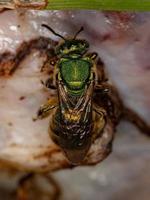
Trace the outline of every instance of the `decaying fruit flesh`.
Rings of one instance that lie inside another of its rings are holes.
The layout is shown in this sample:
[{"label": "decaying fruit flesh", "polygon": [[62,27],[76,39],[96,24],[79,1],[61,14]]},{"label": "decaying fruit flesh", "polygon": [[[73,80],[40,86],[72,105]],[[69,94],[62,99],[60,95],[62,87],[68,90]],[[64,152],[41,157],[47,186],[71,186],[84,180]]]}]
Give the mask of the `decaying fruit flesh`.
[{"label": "decaying fruit flesh", "polygon": [[[59,39],[40,27],[43,22],[48,24],[58,32],[66,36],[71,36],[83,24],[85,31],[81,34],[81,38],[86,38],[90,43],[91,47],[91,51],[96,51],[105,63],[109,78],[115,85],[118,89],[124,101],[127,105],[135,110],[149,123],[150,112],[149,79],[150,74],[149,69],[149,36],[150,32],[149,28],[150,24],[149,19],[150,17],[148,13],[127,13],[105,12],[105,13],[93,11],[68,11],[64,12],[60,11],[21,11],[5,11],[0,14],[0,84],[1,91],[0,96],[0,167],[4,169],[17,169],[22,171],[45,172],[58,169],[62,169],[70,166],[68,162],[57,146],[50,139],[47,131],[49,118],[35,123],[32,119],[36,114],[37,110],[42,103],[54,93],[48,91],[42,86],[41,81],[46,79],[48,75],[40,72],[41,67],[45,61],[48,53],[55,42],[51,45],[50,37],[54,42]],[[86,158],[85,164],[96,163],[103,159],[102,148],[103,145],[98,139],[92,147],[90,156]],[[114,133],[108,123],[106,130],[106,140],[109,139],[108,134]]]}]

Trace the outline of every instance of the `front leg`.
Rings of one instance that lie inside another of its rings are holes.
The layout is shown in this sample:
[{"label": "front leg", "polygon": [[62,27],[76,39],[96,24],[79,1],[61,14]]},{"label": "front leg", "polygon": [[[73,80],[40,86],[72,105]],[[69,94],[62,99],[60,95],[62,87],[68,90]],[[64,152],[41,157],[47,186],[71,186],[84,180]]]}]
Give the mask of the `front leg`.
[{"label": "front leg", "polygon": [[53,79],[53,75],[52,75],[44,82],[45,81],[41,81],[42,85],[43,85],[48,88],[54,90],[56,90],[57,89],[55,85],[54,84]]},{"label": "front leg", "polygon": [[38,119],[42,119],[48,117],[51,113],[52,109],[56,108],[58,105],[58,99],[55,97],[53,97],[49,99],[45,104],[41,105],[37,113],[37,117],[32,120],[36,121]]}]

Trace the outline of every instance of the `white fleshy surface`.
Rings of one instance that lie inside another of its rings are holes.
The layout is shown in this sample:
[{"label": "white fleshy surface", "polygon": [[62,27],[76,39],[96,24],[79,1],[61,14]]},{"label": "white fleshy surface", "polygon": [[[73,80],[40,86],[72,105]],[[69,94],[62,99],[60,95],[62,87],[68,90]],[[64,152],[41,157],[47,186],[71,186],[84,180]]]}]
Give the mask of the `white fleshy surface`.
[{"label": "white fleshy surface", "polygon": [[[57,40],[58,38],[54,36],[46,30],[40,27],[42,23],[47,23],[58,32],[66,37],[73,34],[82,24],[86,30],[80,34],[82,38],[86,38],[90,42],[91,50],[97,51],[105,63],[108,72],[111,79],[117,86],[123,98],[125,103],[134,109],[144,118],[149,122],[150,114],[150,89],[149,85],[150,75],[149,57],[150,39],[150,13],[133,14],[129,22],[122,22],[112,16],[108,19],[103,13],[94,11],[69,11],[65,12],[59,11],[30,11],[20,16],[21,12],[13,11],[7,11],[0,14],[0,53],[10,51],[14,53],[22,41],[27,41],[40,35],[48,37]],[[43,61],[38,52],[35,52],[23,61],[13,76],[8,80],[1,77],[0,84],[1,89],[0,98],[0,159],[9,161],[11,164],[18,162],[24,167],[30,169],[37,169],[41,166],[48,166],[49,160],[45,156],[33,161],[33,156],[38,155],[46,150],[49,145],[53,145],[47,133],[48,119],[39,121],[35,124],[32,120],[32,116],[34,116],[40,104],[44,102],[49,94],[40,84],[40,80],[45,78],[39,72],[39,67]],[[114,153],[105,161],[99,166],[88,169],[77,169],[73,171],[65,173],[59,172],[58,177],[63,183],[65,193],[64,200],[83,199],[89,199],[99,200],[100,196],[103,200],[114,199],[116,200],[125,199],[147,200],[149,196],[147,185],[149,185],[149,179],[150,151],[149,141],[144,137],[132,126],[128,124],[122,124],[119,128],[114,145]],[[22,96],[27,96],[23,101],[18,100]],[[58,154],[57,160],[65,159]],[[106,35],[111,36],[104,40],[103,39]],[[74,179],[74,183],[70,184],[72,179]],[[70,192],[67,192],[68,185]],[[13,124],[11,127],[10,122]]]}]

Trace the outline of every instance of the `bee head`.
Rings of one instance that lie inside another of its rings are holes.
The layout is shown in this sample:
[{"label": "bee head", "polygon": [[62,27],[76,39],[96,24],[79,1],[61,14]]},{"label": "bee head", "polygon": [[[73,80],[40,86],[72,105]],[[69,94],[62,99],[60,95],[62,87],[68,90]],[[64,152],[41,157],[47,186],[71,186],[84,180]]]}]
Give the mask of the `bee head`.
[{"label": "bee head", "polygon": [[87,50],[89,46],[88,42],[86,40],[74,39],[71,39],[67,40],[62,43],[57,47],[56,52],[57,55],[64,56],[64,57],[72,54],[78,54],[83,55]]},{"label": "bee head", "polygon": [[56,54],[59,56],[63,57],[68,56],[72,54],[78,54],[82,55],[86,52],[89,47],[89,43],[86,40],[76,39],[77,35],[82,31],[83,31],[83,27],[80,28],[76,33],[72,39],[67,39],[65,38],[61,35],[55,32],[52,28],[45,24],[43,24],[41,25],[49,30],[55,35],[63,39],[63,42],[57,46],[56,50]]}]

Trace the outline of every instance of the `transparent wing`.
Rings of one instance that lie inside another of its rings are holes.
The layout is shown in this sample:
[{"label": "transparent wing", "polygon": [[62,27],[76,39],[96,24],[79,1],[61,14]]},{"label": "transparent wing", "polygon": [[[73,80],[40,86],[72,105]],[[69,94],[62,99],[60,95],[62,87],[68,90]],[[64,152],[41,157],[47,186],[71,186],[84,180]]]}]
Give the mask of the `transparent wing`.
[{"label": "transparent wing", "polygon": [[81,96],[76,96],[78,97],[72,96],[70,96],[65,87],[63,83],[64,82],[58,81],[58,96],[61,112],[63,116],[64,113],[68,113],[68,118],[70,115],[70,118],[74,119],[74,116],[79,117],[79,120],[77,120],[78,124],[80,122],[82,123],[88,119],[91,115],[92,111],[92,101],[93,91],[94,85],[92,80],[85,88],[85,90]]}]

